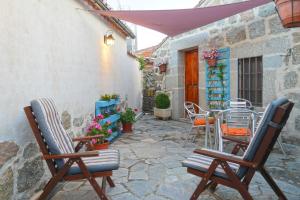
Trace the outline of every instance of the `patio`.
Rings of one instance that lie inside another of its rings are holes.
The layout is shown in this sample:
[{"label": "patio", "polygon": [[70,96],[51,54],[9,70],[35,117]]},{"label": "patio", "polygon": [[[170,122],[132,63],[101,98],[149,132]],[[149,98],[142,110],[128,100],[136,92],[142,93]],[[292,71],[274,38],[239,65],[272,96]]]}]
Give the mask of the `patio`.
[{"label": "patio", "polygon": [[[160,200],[175,199],[181,200],[188,199],[201,179],[187,173],[185,168],[181,167],[181,161],[192,152],[195,148],[203,147],[204,143],[203,134],[197,138],[195,144],[190,143],[183,148],[183,139],[189,127],[189,124],[177,121],[163,121],[154,119],[152,115],[144,115],[135,125],[135,131],[131,134],[124,134],[113,143],[110,148],[120,149],[121,162],[120,169],[115,171],[112,177],[117,186],[113,189],[107,187],[108,196],[113,200],[135,200],[139,199],[154,200]],[[300,152],[300,147],[294,145],[284,144],[289,153],[286,158],[276,147],[268,159],[266,166],[281,188],[286,195],[288,199],[299,199],[300,195],[300,160],[298,156]],[[98,199],[96,193],[86,180],[81,182],[69,182],[59,186],[51,200],[72,199]],[[254,178],[250,185],[250,192],[255,199],[276,199],[276,195],[257,172]],[[217,191],[213,194],[206,192],[199,197],[199,199],[242,199],[237,191],[222,186],[218,186]]]}]

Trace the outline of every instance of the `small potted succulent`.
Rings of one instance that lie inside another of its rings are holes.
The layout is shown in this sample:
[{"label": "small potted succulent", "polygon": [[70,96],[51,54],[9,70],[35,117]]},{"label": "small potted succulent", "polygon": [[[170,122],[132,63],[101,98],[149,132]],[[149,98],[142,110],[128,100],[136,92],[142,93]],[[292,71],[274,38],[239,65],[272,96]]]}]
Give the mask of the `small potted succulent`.
[{"label": "small potted succulent", "polygon": [[160,93],[156,95],[155,100],[154,115],[159,118],[166,119],[170,118],[171,116],[170,100],[168,94],[164,93]]},{"label": "small potted succulent", "polygon": [[117,100],[116,101],[120,99],[120,95],[118,94],[112,94],[110,98],[113,99]]},{"label": "small potted succulent", "polygon": [[106,141],[107,136],[108,137],[112,134],[112,130],[110,129],[111,123],[110,121],[106,121],[105,123],[101,123],[104,118],[105,117],[101,114],[99,114],[93,119],[92,123],[88,126],[87,131],[87,136],[96,136],[101,135],[103,136],[96,139],[92,139],[91,143],[91,147],[89,147],[89,149],[98,150],[103,149],[107,149],[110,142]]},{"label": "small potted succulent", "polygon": [[135,117],[136,115],[135,111],[131,108],[126,108],[124,112],[121,112],[120,117],[120,119],[122,123],[123,131],[121,131],[125,133],[132,132],[132,125],[135,121]]},{"label": "small potted succulent", "polygon": [[104,101],[110,101],[111,97],[111,95],[107,94],[105,94],[101,96],[101,100]]},{"label": "small potted succulent", "polygon": [[219,55],[219,53],[217,49],[214,48],[208,51],[203,51],[203,59],[205,59],[208,65],[211,66],[216,66],[217,64],[217,59]]}]

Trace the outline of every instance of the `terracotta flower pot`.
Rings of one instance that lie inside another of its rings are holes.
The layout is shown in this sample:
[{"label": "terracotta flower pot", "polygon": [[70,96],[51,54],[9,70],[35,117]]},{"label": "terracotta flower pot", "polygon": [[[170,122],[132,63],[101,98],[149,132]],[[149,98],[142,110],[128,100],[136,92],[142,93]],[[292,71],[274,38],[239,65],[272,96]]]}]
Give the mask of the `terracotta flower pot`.
[{"label": "terracotta flower pot", "polygon": [[123,130],[122,131],[123,133],[127,133],[132,132],[132,123],[122,123]]},{"label": "terracotta flower pot", "polygon": [[275,0],[276,7],[280,18],[282,23],[285,28],[300,27],[300,1],[298,0]]},{"label": "terracotta flower pot", "polygon": [[159,67],[160,73],[166,72],[167,68],[167,64],[161,64]]},{"label": "terracotta flower pot", "polygon": [[93,149],[96,150],[108,149],[109,145],[109,142],[104,142],[106,143],[98,144],[93,144]]},{"label": "terracotta flower pot", "polygon": [[216,66],[217,62],[217,60],[215,59],[208,59],[206,60],[208,65],[211,66]]}]

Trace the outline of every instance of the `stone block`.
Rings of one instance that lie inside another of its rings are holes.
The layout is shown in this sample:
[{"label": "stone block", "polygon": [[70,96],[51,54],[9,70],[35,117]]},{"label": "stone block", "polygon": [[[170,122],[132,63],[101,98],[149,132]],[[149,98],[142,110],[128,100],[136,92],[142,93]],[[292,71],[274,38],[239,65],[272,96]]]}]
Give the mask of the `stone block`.
[{"label": "stone block", "polygon": [[292,62],[294,65],[299,64],[300,64],[300,44],[293,47],[293,61]]},{"label": "stone block", "polygon": [[246,22],[250,21],[254,19],[254,14],[253,10],[250,10],[243,12],[240,14],[240,18],[242,22]]},{"label": "stone block", "polygon": [[10,168],[8,168],[2,175],[0,178],[0,198],[1,200],[5,200],[12,199],[14,182],[13,173],[12,169]]},{"label": "stone block", "polygon": [[233,44],[246,40],[246,31],[245,26],[238,26],[240,27],[235,27],[230,30],[226,33],[226,39],[229,44]]},{"label": "stone block", "polygon": [[264,48],[263,47],[263,43],[259,42],[248,42],[241,44],[236,46],[236,47],[230,49],[232,50],[231,52],[232,58],[242,58],[258,56],[262,55],[263,53]]},{"label": "stone block", "polygon": [[14,142],[10,142],[6,141],[4,142],[0,142],[0,168],[9,160],[15,156],[16,156],[19,149],[19,146]]},{"label": "stone block", "polygon": [[219,48],[223,46],[224,46],[224,37],[222,35],[218,35],[214,37],[209,40],[209,46],[212,48]]},{"label": "stone block", "polygon": [[291,71],[287,73],[284,76],[284,88],[287,89],[293,88],[297,85],[298,79],[298,75],[296,71]]},{"label": "stone block", "polygon": [[44,173],[43,161],[42,161],[40,157],[36,157],[35,159],[26,161],[22,167],[18,170],[17,185],[18,192],[23,192],[30,189],[35,186],[39,182],[42,177]]},{"label": "stone block", "polygon": [[249,35],[250,39],[254,39],[258,37],[264,36],[265,34],[265,21],[263,20],[258,20],[260,21],[256,21],[250,24],[249,24],[248,28],[249,32]]},{"label": "stone block", "polygon": [[287,98],[291,100],[291,101],[295,103],[294,106],[294,108],[300,109],[300,91],[298,92],[291,92],[287,94],[286,95]]},{"label": "stone block", "polygon": [[69,111],[64,111],[62,114],[62,123],[65,130],[66,128],[66,130],[71,128],[71,115],[67,112]]},{"label": "stone block", "polygon": [[281,67],[283,63],[283,59],[282,56],[278,55],[274,55],[270,56],[263,56],[263,68],[266,69],[266,68],[269,69],[275,69]]},{"label": "stone block", "polygon": [[181,50],[190,48],[195,47],[202,43],[207,43],[208,41],[209,36],[208,32],[199,32],[199,33],[191,35],[187,37],[184,37],[172,40],[172,41],[170,44],[170,49],[177,50]]},{"label": "stone block", "polygon": [[275,6],[273,2],[266,5],[262,6],[259,7],[258,11],[258,15],[261,17],[265,17],[270,16],[276,14]]},{"label": "stone block", "polygon": [[38,153],[39,153],[39,150],[36,144],[34,143],[30,143],[26,145],[23,152],[23,158],[26,159],[30,158],[34,156]]},{"label": "stone block", "polygon": [[231,25],[232,24],[237,22],[237,15],[235,15],[230,17],[229,16],[228,21]]},{"label": "stone block", "polygon": [[276,38],[273,38],[268,40],[264,43],[263,50],[263,54],[281,53],[286,53],[287,49],[290,48],[290,40],[286,37],[280,37]]},{"label": "stone block", "polygon": [[288,32],[289,30],[290,29],[286,29],[283,27],[281,22],[279,16],[275,16],[269,20],[270,35],[271,34],[276,34],[284,32]]},{"label": "stone block", "polygon": [[[262,101],[264,107],[265,106],[274,99],[276,98],[276,90],[275,86],[276,76],[276,70],[267,70],[264,68],[263,75],[263,97]],[[264,64],[263,66],[264,67]]]},{"label": "stone block", "polygon": [[292,34],[293,38],[293,42],[295,43],[299,43],[300,41],[300,30],[299,32],[295,32]]},{"label": "stone block", "polygon": [[300,115],[297,115],[295,118],[295,130],[300,131]]}]

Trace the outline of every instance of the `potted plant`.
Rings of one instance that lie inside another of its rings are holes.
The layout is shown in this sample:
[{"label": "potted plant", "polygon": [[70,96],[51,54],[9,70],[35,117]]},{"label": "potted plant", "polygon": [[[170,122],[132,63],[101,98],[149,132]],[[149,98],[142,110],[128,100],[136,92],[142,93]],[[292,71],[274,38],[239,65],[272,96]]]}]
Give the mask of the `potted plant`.
[{"label": "potted plant", "polygon": [[298,0],[274,0],[276,5],[277,10],[282,23],[285,28],[300,27],[300,1]]},{"label": "potted plant", "polygon": [[121,112],[120,117],[120,119],[122,123],[123,131],[121,131],[125,133],[132,132],[132,125],[135,121],[135,118],[136,114],[132,108],[126,108],[124,112]]},{"label": "potted plant", "polygon": [[163,63],[159,65],[160,74],[161,73],[168,71],[167,70],[167,63]]},{"label": "potted plant", "polygon": [[170,100],[168,95],[165,93],[158,93],[160,94],[156,95],[155,100],[154,115],[159,118],[166,119],[170,118],[171,116]]},{"label": "potted plant", "polygon": [[111,97],[111,99],[115,99],[116,101],[120,99],[120,95],[118,94],[112,94]]},{"label": "potted plant", "polygon": [[110,101],[111,97],[111,95],[107,94],[105,94],[101,96],[101,100],[104,101]]},{"label": "potted plant", "polygon": [[217,57],[218,59],[219,54],[217,49],[214,48],[208,51],[203,51],[203,59],[205,59],[208,65],[211,66],[216,66],[217,62]]},{"label": "potted plant", "polygon": [[[100,114],[93,119],[92,123],[88,126],[87,131],[87,136],[95,136],[102,135],[102,137],[100,137],[91,141],[91,145],[92,145],[89,149],[97,150],[106,149],[107,149],[109,144],[107,140],[105,139],[111,135],[112,131],[110,128],[111,124],[110,121],[106,121],[105,123],[101,123],[104,118],[104,116]],[[104,125],[101,125],[102,124]]]},{"label": "potted plant", "polygon": [[137,60],[139,63],[139,70],[141,71],[145,68],[146,64],[145,58],[143,57],[138,57]]}]

